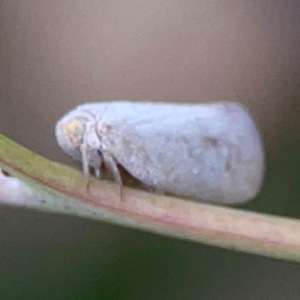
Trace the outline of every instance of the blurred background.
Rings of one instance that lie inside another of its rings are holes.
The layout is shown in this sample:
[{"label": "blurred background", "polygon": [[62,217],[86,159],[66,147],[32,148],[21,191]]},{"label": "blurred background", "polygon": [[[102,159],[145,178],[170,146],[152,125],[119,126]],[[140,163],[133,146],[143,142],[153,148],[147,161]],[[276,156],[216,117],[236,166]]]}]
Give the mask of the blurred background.
[{"label": "blurred background", "polygon": [[[267,161],[267,170],[264,186],[259,196],[241,209],[300,218],[300,117],[300,4],[298,0],[267,0],[263,1],[229,0],[225,1],[161,0],[63,0],[25,1],[1,0],[0,5],[0,132],[50,159],[79,167],[58,148],[54,135],[54,124],[65,112],[84,102],[123,99],[197,103],[227,100],[239,101],[248,107],[261,132],[265,145]],[[0,206],[0,299],[299,299],[300,264],[280,261],[168,238],[97,222]]]}]

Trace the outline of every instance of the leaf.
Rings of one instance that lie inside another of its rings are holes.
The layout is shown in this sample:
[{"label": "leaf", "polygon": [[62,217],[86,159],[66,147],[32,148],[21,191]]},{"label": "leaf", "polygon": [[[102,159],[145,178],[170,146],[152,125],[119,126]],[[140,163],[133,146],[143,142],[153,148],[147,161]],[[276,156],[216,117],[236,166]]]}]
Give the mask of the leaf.
[{"label": "leaf", "polygon": [[237,209],[199,203],[172,197],[163,196],[129,188],[124,188],[123,195],[124,199],[121,201],[119,188],[113,183],[93,178],[90,179],[88,191],[86,187],[82,173],[49,160],[0,135],[0,166],[10,174],[25,182],[33,191],[33,197],[28,197],[20,201],[19,205],[44,211],[66,214],[103,221],[169,236],[251,253],[288,260],[300,261],[300,222],[292,219],[247,212]]}]

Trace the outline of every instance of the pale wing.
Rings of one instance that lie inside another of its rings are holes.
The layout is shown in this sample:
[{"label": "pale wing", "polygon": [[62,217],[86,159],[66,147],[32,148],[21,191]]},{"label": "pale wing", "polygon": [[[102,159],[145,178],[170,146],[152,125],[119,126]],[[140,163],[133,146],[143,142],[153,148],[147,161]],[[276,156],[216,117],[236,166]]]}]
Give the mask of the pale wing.
[{"label": "pale wing", "polygon": [[262,147],[259,136],[253,122],[246,112],[239,105],[232,103],[206,105],[151,105],[140,104],[140,107],[135,107],[126,113],[126,108],[122,112],[114,107],[115,116],[108,114],[106,119],[112,126],[108,135],[110,151],[118,162],[122,165],[135,177],[146,184],[172,193],[190,196],[205,200],[221,202],[233,202],[247,199],[257,192],[262,181],[263,159]]}]

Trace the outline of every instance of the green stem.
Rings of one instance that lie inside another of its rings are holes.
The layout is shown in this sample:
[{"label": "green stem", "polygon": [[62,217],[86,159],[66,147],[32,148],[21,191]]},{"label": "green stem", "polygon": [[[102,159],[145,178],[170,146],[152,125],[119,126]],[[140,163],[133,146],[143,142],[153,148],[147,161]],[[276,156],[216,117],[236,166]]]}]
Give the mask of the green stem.
[{"label": "green stem", "polygon": [[118,187],[113,183],[102,180],[91,179],[87,190],[84,182],[82,173],[65,166],[53,162],[0,135],[0,167],[29,185],[37,195],[37,199],[28,199],[20,204],[24,206],[49,212],[55,212],[99,220],[175,237],[246,252],[288,260],[300,261],[300,222],[296,220],[247,212],[241,210],[216,206],[148,193],[136,189],[124,188],[122,201]]}]

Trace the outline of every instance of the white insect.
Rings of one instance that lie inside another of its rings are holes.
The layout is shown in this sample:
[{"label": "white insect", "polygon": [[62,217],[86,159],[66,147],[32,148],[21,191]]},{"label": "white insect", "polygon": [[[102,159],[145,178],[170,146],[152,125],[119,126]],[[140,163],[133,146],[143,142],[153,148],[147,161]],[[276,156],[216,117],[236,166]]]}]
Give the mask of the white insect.
[{"label": "white insect", "polygon": [[264,166],[264,153],[260,136],[252,119],[242,106],[233,102],[223,102],[208,104],[177,104],[142,102],[117,101],[109,102],[84,104],[71,111],[59,120],[56,126],[56,139],[63,150],[74,158],[82,162],[84,175],[89,176],[89,166],[95,168],[95,173],[99,178],[102,163],[113,175],[116,182],[121,186],[122,181],[118,168],[118,164],[122,165],[130,174],[147,186],[162,191],[210,202],[229,203],[245,202],[256,196],[260,189],[263,180]]}]

